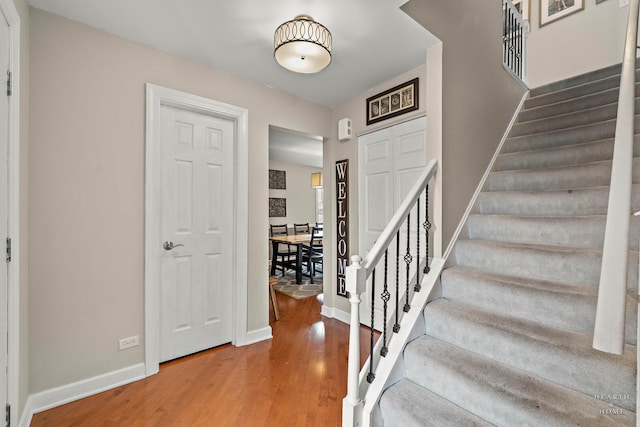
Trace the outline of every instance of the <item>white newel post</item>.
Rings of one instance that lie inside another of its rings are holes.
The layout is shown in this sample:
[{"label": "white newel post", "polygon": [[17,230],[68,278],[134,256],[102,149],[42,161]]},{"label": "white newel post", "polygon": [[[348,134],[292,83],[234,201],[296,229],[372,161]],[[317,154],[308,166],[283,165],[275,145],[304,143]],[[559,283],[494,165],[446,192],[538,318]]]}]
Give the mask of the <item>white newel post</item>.
[{"label": "white newel post", "polygon": [[348,365],[348,374],[347,395],[343,400],[342,427],[353,427],[361,425],[362,419],[363,402],[359,394],[360,353],[360,334],[359,305],[361,301],[360,296],[365,290],[366,276],[366,271],[361,265],[362,258],[357,255],[351,256],[351,265],[346,268],[346,288],[350,295],[349,300],[351,305]]}]

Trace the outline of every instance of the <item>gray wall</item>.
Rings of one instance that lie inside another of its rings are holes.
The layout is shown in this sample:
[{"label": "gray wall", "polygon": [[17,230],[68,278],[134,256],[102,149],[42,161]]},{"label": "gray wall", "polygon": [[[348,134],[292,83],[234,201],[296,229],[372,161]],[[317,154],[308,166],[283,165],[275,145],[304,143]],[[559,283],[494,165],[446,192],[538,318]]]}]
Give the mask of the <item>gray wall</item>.
[{"label": "gray wall", "polygon": [[443,42],[443,81],[442,85],[443,111],[442,181],[443,189],[443,247],[448,245],[473,194],[493,155],[510,120],[525,90],[502,66],[501,23],[501,1],[455,0],[411,0],[401,8]]},{"label": "gray wall", "polygon": [[539,28],[539,3],[535,1],[531,8],[531,32],[528,40],[529,84],[532,88],[621,62],[622,58],[629,7],[620,8],[618,0],[610,0],[596,4],[594,0],[585,0],[585,9]]},{"label": "gray wall", "polygon": [[[330,131],[330,109],[201,64],[145,46],[39,10],[31,9],[31,72],[29,179],[29,281],[30,393],[38,392],[144,362],[144,169],[145,83],[148,82],[246,108],[249,112],[249,125],[248,322],[249,331],[260,331],[268,328],[268,217],[268,134],[270,125],[325,137]],[[118,352],[117,339],[140,334],[141,346]]]}]

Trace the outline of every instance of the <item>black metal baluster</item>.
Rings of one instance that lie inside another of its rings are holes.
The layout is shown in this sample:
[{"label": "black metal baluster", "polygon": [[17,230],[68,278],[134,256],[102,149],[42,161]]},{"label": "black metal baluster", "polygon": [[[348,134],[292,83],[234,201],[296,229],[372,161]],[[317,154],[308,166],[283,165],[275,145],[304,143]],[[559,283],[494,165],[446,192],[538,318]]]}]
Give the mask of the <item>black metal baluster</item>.
[{"label": "black metal baluster", "polygon": [[503,5],[503,59],[503,63],[507,63],[507,50],[508,52],[507,43],[507,21],[508,6],[505,2]]},{"label": "black metal baluster", "polygon": [[410,251],[410,213],[409,213],[406,220],[407,226],[407,251],[404,257],[404,260],[406,264],[406,277],[405,304],[403,310],[404,312],[408,312],[411,307],[409,303],[409,293],[410,271],[410,264],[412,261],[412,257]]},{"label": "black metal baluster", "polygon": [[388,290],[388,250],[389,249],[385,250],[384,267],[384,278],[383,293],[381,294],[381,298],[383,301],[383,346],[380,353],[383,357],[387,355],[388,351],[387,342],[387,324],[388,302],[390,298],[390,294]]},{"label": "black metal baluster", "polygon": [[521,79],[523,78],[524,56],[523,48],[524,46],[523,42],[524,38],[524,28],[521,22],[518,31],[518,75]]},{"label": "black metal baluster", "polygon": [[431,223],[429,221],[429,213],[428,208],[429,210],[428,202],[429,186],[427,183],[425,190],[425,222],[423,223],[423,227],[425,231],[425,237],[426,253],[425,258],[426,258],[424,270],[423,269],[424,274],[428,274],[430,272],[429,261],[429,231],[431,227]]},{"label": "black metal baluster", "polygon": [[373,370],[373,366],[374,334],[374,319],[375,315],[374,311],[375,301],[375,280],[376,270],[374,269],[372,273],[372,279],[371,302],[371,312],[370,335],[370,357],[369,355],[370,365],[369,372],[367,376],[367,380],[370,384],[374,381],[375,377]]},{"label": "black metal baluster", "polygon": [[400,259],[399,261],[400,243],[400,232],[398,229],[396,236],[396,266],[395,301],[395,323],[392,330],[396,333],[400,331],[399,318],[399,267]]},{"label": "black metal baluster", "polygon": [[416,214],[417,212],[416,221],[416,237],[417,235],[416,256],[417,261],[416,268],[416,282],[414,286],[414,292],[420,292],[421,288],[421,279],[422,277],[420,273],[420,232],[419,227],[420,229],[420,199],[419,195],[416,204]]}]

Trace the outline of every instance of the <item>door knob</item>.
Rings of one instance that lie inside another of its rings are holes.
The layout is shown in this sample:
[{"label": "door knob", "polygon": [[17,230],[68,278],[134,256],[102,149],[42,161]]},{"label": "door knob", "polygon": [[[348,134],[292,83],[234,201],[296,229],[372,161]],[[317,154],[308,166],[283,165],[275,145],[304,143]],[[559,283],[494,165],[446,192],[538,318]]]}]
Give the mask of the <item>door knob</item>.
[{"label": "door knob", "polygon": [[185,245],[181,244],[173,245],[175,244],[171,241],[167,241],[163,243],[163,248],[166,250],[171,250],[175,248],[180,246],[184,246]]}]

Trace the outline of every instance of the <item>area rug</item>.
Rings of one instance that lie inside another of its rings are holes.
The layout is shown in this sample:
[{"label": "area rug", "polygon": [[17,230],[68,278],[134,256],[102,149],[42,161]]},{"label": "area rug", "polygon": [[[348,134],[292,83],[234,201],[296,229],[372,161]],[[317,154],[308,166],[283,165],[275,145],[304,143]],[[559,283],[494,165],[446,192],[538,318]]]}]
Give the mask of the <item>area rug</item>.
[{"label": "area rug", "polygon": [[317,295],[323,292],[322,276],[318,275],[314,276],[314,284],[311,284],[309,278],[303,276],[302,284],[298,285],[295,281],[295,272],[288,272],[283,276],[269,276],[270,283],[276,291],[283,293],[296,299],[301,299]]}]

